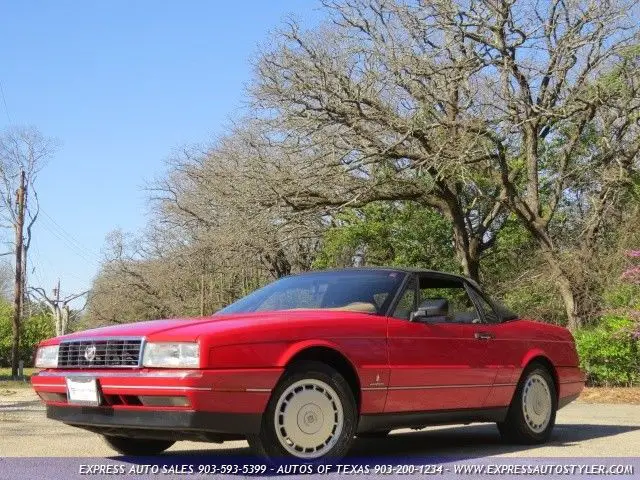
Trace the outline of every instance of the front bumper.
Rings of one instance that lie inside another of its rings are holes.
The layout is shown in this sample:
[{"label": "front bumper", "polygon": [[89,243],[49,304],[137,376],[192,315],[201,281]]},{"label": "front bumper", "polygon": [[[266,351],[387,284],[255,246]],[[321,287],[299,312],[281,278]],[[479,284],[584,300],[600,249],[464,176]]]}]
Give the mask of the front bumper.
[{"label": "front bumper", "polygon": [[99,433],[128,435],[133,436],[164,437],[170,434],[180,437],[197,436],[212,433],[243,435],[259,433],[262,418],[262,414],[234,413],[236,414],[187,411],[158,411],[138,409],[134,410],[97,407],[63,406],[47,405],[47,418],[57,420],[70,425],[88,429]]},{"label": "front bumper", "polygon": [[[283,371],[278,368],[263,369],[205,370],[138,369],[134,370],[45,370],[31,377],[32,384],[35,390],[47,405],[47,417],[101,433],[134,436],[166,437],[172,435],[181,438],[207,437],[199,433],[244,434],[258,433],[262,416],[274,387]],[[68,402],[66,377],[90,377],[96,379],[100,398],[100,406],[81,406]],[[179,398],[181,402],[174,406],[147,403],[150,398],[160,400],[168,398]]]}]

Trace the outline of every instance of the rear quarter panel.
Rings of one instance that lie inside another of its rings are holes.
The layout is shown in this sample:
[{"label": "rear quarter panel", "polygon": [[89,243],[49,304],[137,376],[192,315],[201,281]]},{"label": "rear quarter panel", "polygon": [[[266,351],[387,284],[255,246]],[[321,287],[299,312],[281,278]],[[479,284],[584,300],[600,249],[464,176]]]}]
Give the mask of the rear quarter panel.
[{"label": "rear quarter panel", "polygon": [[583,388],[585,377],[579,366],[579,360],[573,337],[569,331],[565,328],[536,321],[523,319],[506,322],[495,326],[497,348],[495,357],[489,360],[507,366],[498,371],[495,382],[496,386],[487,401],[488,406],[509,404],[518,382],[524,370],[531,361],[542,358],[550,362],[553,366],[560,404],[563,404],[562,400],[573,396],[577,396]]}]

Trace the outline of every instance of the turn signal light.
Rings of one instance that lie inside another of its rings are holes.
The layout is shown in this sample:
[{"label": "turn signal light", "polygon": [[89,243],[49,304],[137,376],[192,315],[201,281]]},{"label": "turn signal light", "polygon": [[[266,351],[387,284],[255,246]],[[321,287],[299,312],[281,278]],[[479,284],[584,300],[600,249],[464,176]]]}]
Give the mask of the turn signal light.
[{"label": "turn signal light", "polygon": [[160,407],[164,406],[175,407],[184,407],[189,406],[189,402],[187,397],[181,396],[139,396],[140,400],[144,406],[153,406]]}]

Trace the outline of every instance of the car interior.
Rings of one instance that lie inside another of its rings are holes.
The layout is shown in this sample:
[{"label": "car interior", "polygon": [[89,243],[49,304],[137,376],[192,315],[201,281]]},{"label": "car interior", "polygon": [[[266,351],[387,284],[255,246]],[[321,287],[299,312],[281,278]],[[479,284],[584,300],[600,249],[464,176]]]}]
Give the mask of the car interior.
[{"label": "car interior", "polygon": [[409,283],[394,312],[393,316],[397,318],[411,319],[413,312],[422,312],[422,321],[430,323],[481,323],[481,318],[462,281],[457,279],[436,277],[428,275],[416,276],[417,282]]}]

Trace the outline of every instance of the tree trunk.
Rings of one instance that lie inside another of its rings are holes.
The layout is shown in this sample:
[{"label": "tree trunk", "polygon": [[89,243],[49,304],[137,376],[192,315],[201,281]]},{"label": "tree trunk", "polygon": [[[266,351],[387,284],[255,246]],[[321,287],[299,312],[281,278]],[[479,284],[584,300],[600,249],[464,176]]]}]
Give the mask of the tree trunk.
[{"label": "tree trunk", "polygon": [[23,169],[21,172],[21,182],[16,194],[17,219],[15,226],[15,268],[14,291],[14,308],[12,320],[12,350],[11,357],[12,377],[16,378],[18,374],[21,329],[23,290],[22,266],[23,258],[23,230],[25,207],[24,201],[25,183],[25,173]]},{"label": "tree trunk", "polygon": [[480,262],[479,258],[475,257],[470,257],[472,258],[468,258],[463,266],[464,275],[468,277],[477,282],[480,282]]},{"label": "tree trunk", "polygon": [[267,266],[269,271],[274,278],[278,279],[291,274],[292,267],[290,263],[282,249],[278,249],[272,256],[269,252],[263,254],[263,259]]},{"label": "tree trunk", "polygon": [[579,312],[579,302],[577,301],[576,294],[572,288],[571,282],[565,277],[563,276],[557,279],[557,286],[565,307],[567,318],[567,326],[570,331],[574,332],[583,325],[583,319]]},{"label": "tree trunk", "polygon": [[480,251],[478,242],[474,239],[470,239],[463,218],[455,218],[452,214],[451,216],[453,223],[453,237],[456,254],[464,275],[477,282],[480,280]]},{"label": "tree trunk", "polygon": [[567,318],[567,328],[573,332],[583,326],[585,316],[583,312],[587,311],[583,307],[579,293],[584,285],[577,284],[565,270],[559,257],[553,242],[546,229],[547,225],[541,218],[537,217],[532,218],[529,212],[517,205],[511,205],[513,211],[520,219],[524,227],[529,231],[539,247],[543,257],[548,265],[555,280],[555,286],[563,301]]},{"label": "tree trunk", "polygon": [[51,308],[54,318],[55,322],[55,326],[56,336],[60,336],[63,335],[63,331],[61,313],[57,305],[52,305]]},{"label": "tree trunk", "polygon": [[584,320],[578,294],[579,286],[575,284],[563,269],[558,258],[553,251],[543,246],[543,255],[550,267],[556,279],[556,286],[564,304],[567,317],[567,328],[573,332],[583,326]]},{"label": "tree trunk", "polygon": [[481,281],[480,280],[480,259],[476,252],[474,252],[467,248],[458,248],[458,244],[456,244],[457,254],[460,263],[463,271],[463,274],[468,277],[477,282]]},{"label": "tree trunk", "polygon": [[70,310],[68,305],[64,305],[61,310],[61,335],[67,334],[70,311]]}]

